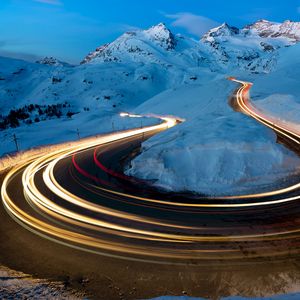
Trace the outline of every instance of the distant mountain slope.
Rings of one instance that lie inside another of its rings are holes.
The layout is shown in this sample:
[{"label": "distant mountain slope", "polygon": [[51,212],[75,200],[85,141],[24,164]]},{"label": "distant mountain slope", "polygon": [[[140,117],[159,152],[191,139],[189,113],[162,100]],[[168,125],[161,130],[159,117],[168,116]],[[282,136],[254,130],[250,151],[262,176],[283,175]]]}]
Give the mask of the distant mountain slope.
[{"label": "distant mountain slope", "polygon": [[293,22],[289,20],[282,23],[271,22],[267,20],[260,20],[244,28],[244,33],[249,33],[256,34],[263,38],[271,38],[278,39],[283,38],[287,39],[290,44],[293,44],[300,41],[300,22]]},{"label": "distant mountain slope", "polygon": [[164,66],[171,65],[173,64],[178,66],[189,67],[197,66],[198,59],[200,62],[208,61],[207,53],[202,52],[202,45],[198,42],[190,38],[179,35],[175,35],[162,23],[161,23],[146,30],[140,30],[129,32],[127,32],[111,43],[106,44],[96,49],[96,51],[90,53],[82,62],[82,64],[91,63],[116,62],[123,63],[127,62],[140,63],[155,63]]},{"label": "distant mountain slope", "polygon": [[139,30],[126,33],[114,41],[99,47],[95,51],[90,53],[82,62],[82,64],[91,63],[116,62],[155,63],[163,65],[178,65],[188,67],[202,66],[214,71],[238,68],[255,73],[270,72],[276,64],[277,54],[277,49],[295,44],[300,38],[300,23],[288,21],[282,23],[275,23],[262,20],[241,29],[230,26],[225,23],[218,27],[212,29],[203,36],[200,42],[180,35],[174,35],[165,25],[161,23],[146,30]]},{"label": "distant mountain slope", "polygon": [[253,73],[267,73],[273,70],[276,66],[277,60],[278,49],[292,45],[299,41],[300,35],[300,23],[287,21],[283,23],[274,23],[263,20],[257,22],[242,29],[232,27],[225,23],[218,27],[211,30],[204,35],[201,40],[204,44],[208,46],[208,52],[210,50],[216,62],[221,63],[225,68],[236,67],[240,69],[244,69]]}]

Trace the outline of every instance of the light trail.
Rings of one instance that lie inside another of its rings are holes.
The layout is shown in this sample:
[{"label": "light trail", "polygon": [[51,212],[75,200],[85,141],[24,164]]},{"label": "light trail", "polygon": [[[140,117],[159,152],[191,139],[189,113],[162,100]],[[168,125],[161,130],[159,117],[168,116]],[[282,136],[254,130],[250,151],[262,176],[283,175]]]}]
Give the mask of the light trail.
[{"label": "light trail", "polygon": [[[271,118],[266,116],[260,111],[252,105],[249,100],[249,91],[252,87],[252,83],[247,82],[235,79],[231,77],[229,80],[239,83],[241,86],[238,91],[236,95],[237,103],[242,112],[248,115],[264,125],[268,127],[280,135],[284,136],[294,143],[300,146],[300,132],[294,129],[289,128],[279,120]],[[270,196],[274,196],[290,192],[296,190],[300,188],[300,183],[284,188],[267,192],[248,195],[236,196],[233,198],[240,199],[245,199],[251,197],[260,198]],[[287,198],[280,200],[280,203],[292,201],[299,200],[299,196]],[[232,197],[223,197],[227,199]]]},{"label": "light trail", "polygon": [[[269,206],[287,205],[298,200],[300,196],[285,197],[268,200],[262,198],[286,194],[299,188],[300,184],[274,191],[249,195],[199,198],[195,201],[158,199],[142,196],[112,188],[112,184],[105,179],[100,179],[101,185],[92,183],[99,178],[83,168],[77,158],[91,155],[91,162],[103,172],[103,176],[111,176],[117,179],[131,181],[129,177],[108,168],[97,158],[97,148],[109,147],[113,143],[125,141],[137,140],[146,134],[152,135],[172,127],[184,120],[172,117],[160,117],[162,124],[129,130],[87,140],[45,155],[37,155],[30,160],[13,168],[4,179],[1,189],[2,200],[7,211],[16,221],[29,230],[46,238],[85,251],[117,257],[162,263],[171,262],[181,263],[184,261],[222,259],[239,259],[244,257],[240,244],[254,257],[284,255],[300,252],[300,219],[286,220],[279,219],[278,223],[253,226],[250,216],[261,213]],[[253,84],[232,79],[241,84],[236,96],[237,103],[241,111],[289,139],[291,142],[299,144],[300,136],[292,130],[265,116],[250,104],[248,92]],[[57,177],[58,169],[71,179],[76,189],[87,192],[86,196],[80,196],[64,187]],[[215,213],[222,217],[208,227],[203,218]],[[13,195],[16,182],[22,186],[24,199],[16,199]],[[229,221],[240,214],[244,214],[250,223],[245,222],[235,224]],[[60,167],[66,162],[71,162],[70,166],[78,173],[74,174]],[[159,216],[167,213],[180,215],[180,220]],[[124,113],[119,116],[138,118],[145,116]],[[150,214],[141,215],[135,211],[141,207]],[[294,249],[286,249],[286,242],[293,243]],[[88,195],[92,195],[100,201],[95,202],[90,199]],[[188,219],[193,216],[200,218],[193,222]],[[104,203],[106,201],[112,202],[112,207]],[[120,205],[130,209],[120,209]],[[273,244],[278,245],[275,252]]]}]

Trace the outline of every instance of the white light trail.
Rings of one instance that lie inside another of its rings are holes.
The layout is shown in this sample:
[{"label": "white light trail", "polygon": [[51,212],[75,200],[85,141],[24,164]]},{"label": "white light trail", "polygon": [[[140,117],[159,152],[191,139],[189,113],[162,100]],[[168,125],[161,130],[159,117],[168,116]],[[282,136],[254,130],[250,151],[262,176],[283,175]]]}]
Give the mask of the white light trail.
[{"label": "white light trail", "polygon": [[[119,132],[85,141],[80,141],[76,144],[42,155],[38,154],[29,161],[24,162],[12,169],[4,179],[1,190],[1,194],[4,205],[9,214],[18,222],[28,229],[49,239],[61,242],[70,246],[92,252],[100,253],[104,251],[149,257],[176,259],[192,259],[196,256],[202,259],[210,259],[227,253],[231,259],[242,257],[240,251],[235,247],[206,248],[208,244],[220,243],[225,245],[238,242],[250,242],[283,241],[295,238],[300,238],[300,228],[290,228],[258,232],[240,233],[226,232],[226,228],[219,227],[211,228],[204,226],[181,225],[162,220],[157,217],[143,217],[135,214],[108,208],[102,205],[93,203],[74,194],[62,187],[55,178],[55,167],[63,160],[73,155],[108,143],[143,134],[158,132],[171,128],[184,120],[173,117],[155,116],[163,121],[161,124]],[[206,203],[161,200],[138,196],[91,184],[87,186],[110,195],[116,197],[137,200],[143,205],[162,205],[165,211],[193,209],[238,208],[257,208],[261,206],[276,205],[299,200],[300,196],[281,198],[265,201],[247,202],[248,198],[252,200],[269,196],[277,196],[300,188],[300,183],[283,189],[250,195],[219,197],[212,198],[220,202],[213,204],[210,198],[206,198]],[[242,84],[237,93],[237,104],[243,112],[287,138],[292,142],[299,144],[300,134],[265,116],[249,103],[248,94],[252,84],[231,78],[229,79]],[[22,187],[24,191],[24,196],[30,207],[40,214],[40,218],[27,213],[10,195],[9,189],[18,174],[22,174]],[[48,197],[37,187],[35,178],[42,172],[43,182],[50,191],[62,200],[79,208],[76,212],[61,205]],[[134,245],[117,241],[117,236],[145,242],[154,242],[153,246]],[[121,117],[143,118],[147,116],[120,112]],[[160,243],[174,245],[189,245],[185,248],[178,249],[172,245],[166,249]],[[104,220],[95,217],[91,217],[92,212],[109,217]],[[103,237],[108,235],[115,237],[111,240]],[[135,222],[141,226],[133,226],[132,222]],[[46,222],[47,218],[56,222]],[[216,234],[210,234],[212,230],[216,230]],[[194,248],[195,244],[204,247]],[[86,209],[90,214],[82,213]],[[113,221],[121,219],[120,223]],[[225,201],[229,199],[237,201]],[[69,229],[74,227],[74,231]]]}]

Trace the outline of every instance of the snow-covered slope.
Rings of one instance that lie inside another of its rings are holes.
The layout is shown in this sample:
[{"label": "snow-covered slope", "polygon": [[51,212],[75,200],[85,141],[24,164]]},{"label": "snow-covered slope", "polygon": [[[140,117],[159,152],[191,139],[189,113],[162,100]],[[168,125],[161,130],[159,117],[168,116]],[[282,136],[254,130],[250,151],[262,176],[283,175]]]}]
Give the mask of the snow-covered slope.
[{"label": "snow-covered slope", "polygon": [[[248,117],[232,111],[228,106],[226,97],[230,94],[232,83],[226,82],[224,78],[216,77],[193,88],[187,87],[168,91],[149,100],[138,108],[138,112],[151,110],[156,113],[167,111],[171,114],[180,115],[185,118],[187,122],[146,142],[141,155],[134,160],[127,173],[136,176],[154,181],[156,186],[169,190],[178,191],[188,190],[200,193],[216,194],[229,193],[241,193],[255,189],[262,190],[272,183],[276,184],[288,175],[299,172],[300,161],[298,157],[276,143],[276,137],[272,132]],[[298,82],[300,66],[300,44],[292,47],[277,49],[276,56],[277,62],[272,73],[263,75],[243,74],[237,68],[234,74],[255,83],[253,93],[256,105],[267,113],[284,120],[289,123],[293,122],[292,126],[299,126],[300,122],[300,90]],[[222,47],[233,37],[240,34],[238,30],[225,24],[213,30],[203,38],[208,40],[217,38]]]},{"label": "snow-covered slope", "polygon": [[300,44],[281,50],[278,62],[278,65],[275,71],[261,78],[254,79],[253,95],[256,104],[260,109],[270,113],[286,123],[293,123],[293,125],[300,129],[300,87],[299,83],[300,73]]},{"label": "snow-covered slope", "polygon": [[[233,87],[232,83],[226,81],[225,76],[234,75],[255,81],[257,87],[254,91],[255,99],[268,98],[259,103],[263,109],[268,109],[276,97],[269,98],[273,81],[280,82],[276,87],[276,94],[285,94],[285,102],[289,101],[292,106],[299,92],[294,88],[299,71],[291,66],[295,61],[299,52],[299,23],[287,22],[280,24],[263,21],[239,29],[225,24],[211,30],[199,41],[173,33],[162,23],[145,30],[127,32],[114,41],[101,46],[87,56],[79,66],[72,66],[61,62],[52,57],[33,63],[7,58],[0,58],[0,124],[1,154],[12,151],[15,147],[11,135],[16,134],[22,149],[33,146],[77,138],[78,131],[83,136],[132,126],[132,121],[118,120],[117,115],[120,111],[135,110],[142,113],[174,114],[187,119],[185,123],[152,139],[144,145],[144,153],[133,162],[133,166],[128,172],[137,176],[156,180],[156,185],[175,190],[189,190],[208,193],[218,193],[226,190],[246,190],[259,183],[262,188],[269,183],[296,171],[298,158],[278,144],[273,133],[244,116],[234,112],[228,107],[227,98]],[[295,94],[289,94],[288,90],[295,89]],[[268,85],[261,84],[268,79]]]},{"label": "snow-covered slope", "polygon": [[[0,140],[2,141],[1,154],[13,151],[15,146],[11,135],[16,134],[19,139],[21,150],[25,147],[77,138],[77,127],[81,136],[90,135],[123,128],[126,124],[125,119],[119,121],[117,117],[119,112],[132,110],[137,106],[160,92],[178,85],[187,84],[196,84],[200,71],[193,68],[185,68],[178,66],[168,66],[156,63],[142,64],[133,62],[123,63],[105,62],[95,64],[91,63],[78,66],[70,66],[35,63],[29,63],[24,61],[0,57]],[[127,120],[127,124],[133,125],[132,121]],[[57,126],[62,130],[57,132]],[[45,131],[39,135],[40,130]],[[59,124],[64,124],[61,128]]]},{"label": "snow-covered slope", "polygon": [[145,142],[143,146],[143,152],[131,164],[131,168],[126,172],[131,175],[150,180],[158,187],[174,191],[190,191],[212,195],[245,193],[255,190],[262,190],[270,188],[269,184],[274,184],[278,183],[287,176],[299,172],[300,164],[300,159],[282,146],[276,143],[276,137],[274,133],[250,118],[235,112],[228,105],[228,97],[232,90],[232,83],[228,82],[223,78],[216,78],[194,87],[184,87],[174,90],[167,91],[146,102],[138,108],[136,112],[146,112],[151,111],[158,114],[168,111],[170,114],[179,115],[185,118],[186,122]]},{"label": "snow-covered slope", "polygon": [[287,21],[283,23],[274,23],[263,20],[257,22],[242,29],[232,27],[225,23],[218,27],[211,30],[203,36],[201,40],[211,52],[216,62],[222,64],[224,68],[232,69],[237,67],[240,69],[244,69],[253,73],[267,73],[273,70],[276,66],[278,55],[278,49],[284,47],[292,45],[299,41],[300,35],[300,23]]}]

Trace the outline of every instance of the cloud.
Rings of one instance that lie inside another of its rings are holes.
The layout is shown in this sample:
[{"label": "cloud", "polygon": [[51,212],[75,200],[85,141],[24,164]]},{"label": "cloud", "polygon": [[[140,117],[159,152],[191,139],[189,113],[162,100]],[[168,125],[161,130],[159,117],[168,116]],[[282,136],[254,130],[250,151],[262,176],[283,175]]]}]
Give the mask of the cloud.
[{"label": "cloud", "polygon": [[20,42],[22,41],[18,41],[11,39],[2,40],[4,39],[0,40],[0,56],[13,58],[20,59],[28,61],[36,61],[41,58],[41,56],[20,50],[17,48],[21,48],[27,45],[25,43]]},{"label": "cloud", "polygon": [[13,58],[18,59],[26,60],[27,61],[34,62],[42,58],[41,56],[33,54],[20,52],[8,51],[0,49],[0,56]]},{"label": "cloud", "polygon": [[200,37],[204,34],[209,30],[221,24],[213,20],[206,17],[186,12],[180,12],[182,13],[172,14],[165,14],[165,17],[169,19],[173,19],[174,20],[171,25],[175,27],[180,27],[186,29],[189,33],[197,36]]},{"label": "cloud", "polygon": [[53,5],[62,5],[63,3],[59,0],[35,0],[33,1],[37,2]]}]

